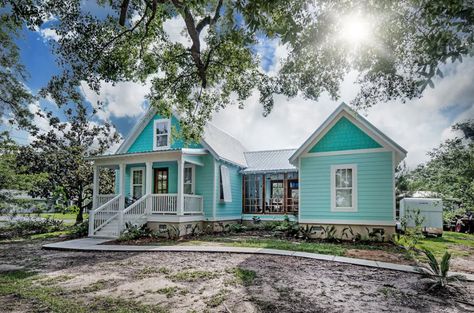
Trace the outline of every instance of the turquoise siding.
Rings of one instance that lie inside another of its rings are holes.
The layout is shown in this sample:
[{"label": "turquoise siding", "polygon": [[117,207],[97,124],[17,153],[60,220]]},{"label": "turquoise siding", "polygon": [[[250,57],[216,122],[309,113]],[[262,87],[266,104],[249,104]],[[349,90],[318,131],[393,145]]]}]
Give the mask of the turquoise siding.
[{"label": "turquoise siding", "polygon": [[[168,173],[169,181],[168,183],[169,193],[177,193],[177,162],[153,162],[153,168],[168,168]],[[131,182],[131,172],[132,168],[143,168],[145,172],[145,177],[146,175],[145,163],[140,164],[136,164],[128,165],[127,164],[125,172],[125,194],[127,198],[131,196],[130,188]],[[152,192],[154,192],[154,179],[152,179]],[[146,189],[146,177],[145,180],[145,186],[144,192]]]},{"label": "turquoise siding", "polygon": [[[153,151],[153,144],[154,136],[153,132],[154,124],[154,120],[165,118],[158,114],[145,126],[145,127],[138,137],[135,140],[126,153],[144,152]],[[171,118],[171,130],[170,149],[180,149],[184,147],[195,148],[202,148],[201,144],[186,144],[180,135],[180,128],[179,121],[173,115]]]},{"label": "turquoise siding", "polygon": [[379,148],[383,147],[345,117],[342,117],[308,152],[322,152],[335,151],[359,149]]},{"label": "turquoise siding", "polygon": [[[168,193],[177,193],[177,189],[178,183],[177,184],[178,174],[177,161],[171,161],[167,162],[154,162],[153,164],[153,168],[168,168]],[[153,181],[152,192],[154,192],[154,178]]]},{"label": "turquoise siding", "polygon": [[[216,169],[217,170],[216,193],[216,218],[224,218],[229,217],[241,216],[242,210],[242,176],[239,172],[241,168],[225,163],[217,162],[218,166]],[[220,165],[222,164],[226,165],[229,169],[231,188],[232,202],[226,203],[220,200]]]},{"label": "turquoise siding", "polygon": [[203,204],[204,214],[205,218],[212,218],[213,214],[214,180],[214,159],[210,154],[205,156],[201,156],[201,161],[205,166],[195,166],[195,176],[196,180],[195,187],[195,191],[197,195],[203,195]]},{"label": "turquoise siding", "polygon": [[193,164],[199,163],[197,164],[204,164],[203,157],[204,156],[187,155],[183,155],[183,159],[189,162]]},{"label": "turquoise siding", "polygon": [[[300,179],[300,220],[308,219],[315,220],[321,219],[363,221],[369,220],[376,221],[385,221],[389,222],[393,221],[393,179],[394,171],[392,167],[392,152],[379,152],[375,153],[367,153],[331,156],[325,156],[301,158]],[[358,212],[331,212],[331,191],[330,180],[331,165],[338,164],[357,164],[358,200]]]}]

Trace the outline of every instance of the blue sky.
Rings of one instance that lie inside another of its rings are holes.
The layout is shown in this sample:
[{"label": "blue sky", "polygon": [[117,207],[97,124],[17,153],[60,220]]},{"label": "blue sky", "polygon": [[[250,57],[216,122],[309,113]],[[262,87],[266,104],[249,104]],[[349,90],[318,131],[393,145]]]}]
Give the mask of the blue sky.
[{"label": "blue sky", "polygon": [[[428,88],[421,99],[417,99],[403,103],[399,101],[380,104],[362,113],[374,124],[408,151],[407,163],[412,167],[419,163],[427,160],[426,152],[436,146],[443,140],[453,136],[450,127],[454,122],[474,117],[474,59],[466,58],[462,64],[458,63],[444,66],[445,78],[436,80],[434,89]],[[262,108],[258,101],[258,95],[254,94],[246,102],[246,107],[242,110],[235,107],[229,107],[215,114],[213,118],[213,123],[235,136],[250,150],[259,150],[298,147],[342,101],[348,103],[357,94],[358,86],[354,84],[355,73],[349,73],[342,85],[340,101],[333,101],[325,94],[316,102],[297,97],[292,99],[277,96],[273,112],[266,119],[262,115]],[[106,102],[107,110],[93,119],[97,122],[109,120],[114,124],[121,135],[125,136],[145,111],[147,105],[144,98],[150,87],[128,82],[115,85],[103,84],[100,95],[95,94],[84,84],[81,89],[86,99],[92,104],[99,100]],[[46,26],[38,32],[25,30],[23,38],[19,40],[22,61],[31,75],[26,84],[34,92],[45,85],[52,75],[59,72],[51,51],[51,44],[55,38],[55,33]],[[286,48],[275,40],[266,42],[257,49],[262,61],[262,69],[268,72],[276,72],[279,67],[279,60],[287,55]],[[184,24],[179,18],[165,22],[165,28],[172,40],[185,44],[189,42],[182,32]],[[13,136],[20,144],[27,144],[30,139],[26,132],[13,131]],[[55,104],[44,99],[30,107],[34,110],[39,106],[52,110],[58,110]],[[37,120],[37,125],[47,129],[45,121]]]}]

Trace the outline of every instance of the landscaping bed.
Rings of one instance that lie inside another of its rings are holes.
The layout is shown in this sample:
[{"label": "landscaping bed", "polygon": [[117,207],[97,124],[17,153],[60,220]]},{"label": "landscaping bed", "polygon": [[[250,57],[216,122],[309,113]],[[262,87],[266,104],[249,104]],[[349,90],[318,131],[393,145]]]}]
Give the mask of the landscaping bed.
[{"label": "landscaping bed", "polygon": [[223,253],[171,252],[150,253],[116,252],[82,252],[42,250],[40,246],[52,240],[25,240],[0,244],[0,295],[1,311],[30,312],[172,312],[342,312],[466,312],[474,308],[469,302],[474,291],[474,284],[466,282],[455,292],[428,292],[420,275],[347,264],[281,256]]}]

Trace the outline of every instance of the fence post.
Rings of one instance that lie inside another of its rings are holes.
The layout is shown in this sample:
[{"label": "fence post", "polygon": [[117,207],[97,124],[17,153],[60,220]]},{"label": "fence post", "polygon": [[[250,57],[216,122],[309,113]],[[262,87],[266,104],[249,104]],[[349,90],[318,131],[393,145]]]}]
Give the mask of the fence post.
[{"label": "fence post", "polygon": [[117,228],[118,226],[118,231],[117,236],[120,236],[123,228],[123,210],[120,210],[118,213],[118,223]]},{"label": "fence post", "polygon": [[95,211],[96,210],[90,210],[89,213],[89,232],[88,230],[89,236],[93,236],[94,234],[94,221],[95,215],[94,217]]}]

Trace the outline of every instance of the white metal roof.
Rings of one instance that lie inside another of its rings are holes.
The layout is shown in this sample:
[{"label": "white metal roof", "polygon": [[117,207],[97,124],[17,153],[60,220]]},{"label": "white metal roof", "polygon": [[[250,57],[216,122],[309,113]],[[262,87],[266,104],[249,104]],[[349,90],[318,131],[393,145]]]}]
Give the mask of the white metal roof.
[{"label": "white metal roof", "polygon": [[249,151],[244,153],[247,163],[248,167],[241,172],[244,173],[274,172],[284,172],[297,171],[296,167],[289,162],[289,158],[297,149],[282,149],[280,150],[256,151]]},{"label": "white metal roof", "polygon": [[246,148],[235,138],[229,134],[213,125],[212,123],[207,123],[204,129],[204,133],[202,142],[203,146],[207,149],[218,159],[232,163],[233,163],[242,167],[247,167],[247,163],[244,155]]}]

